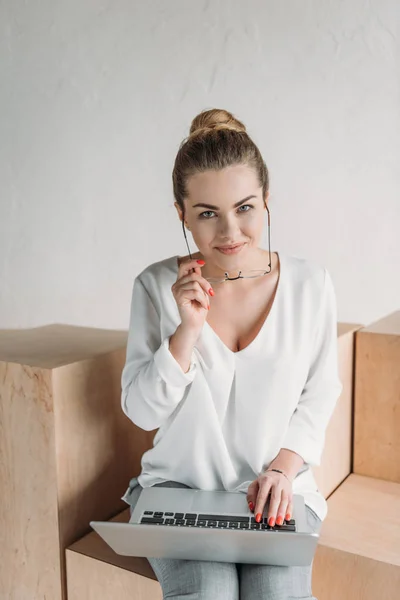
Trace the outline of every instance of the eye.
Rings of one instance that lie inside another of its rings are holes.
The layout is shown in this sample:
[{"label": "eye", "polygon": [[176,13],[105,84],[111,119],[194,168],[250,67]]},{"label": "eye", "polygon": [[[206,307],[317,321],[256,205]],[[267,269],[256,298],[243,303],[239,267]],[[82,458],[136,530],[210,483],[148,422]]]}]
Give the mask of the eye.
[{"label": "eye", "polygon": [[207,219],[210,217],[204,216],[211,213],[213,213],[213,211],[206,211],[204,212],[200,214],[199,213],[199,218],[202,219]]},{"label": "eye", "polygon": [[[245,212],[250,212],[248,211],[252,209],[255,208],[251,205],[243,205],[238,208],[238,212],[244,213]],[[215,214],[214,211],[210,211],[212,210],[208,211],[205,211],[197,216],[201,219],[207,219],[212,218],[206,215]],[[245,208],[249,210],[239,210]]]}]

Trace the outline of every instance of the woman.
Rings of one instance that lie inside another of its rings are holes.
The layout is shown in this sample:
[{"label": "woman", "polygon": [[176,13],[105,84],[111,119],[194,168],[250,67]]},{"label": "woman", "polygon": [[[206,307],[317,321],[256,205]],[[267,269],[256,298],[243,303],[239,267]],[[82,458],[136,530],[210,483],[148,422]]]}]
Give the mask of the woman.
[{"label": "woman", "polygon": [[[172,173],[175,203],[186,240],[185,226],[190,230],[199,252],[181,259],[175,255],[148,266],[134,280],[126,361],[122,376],[122,411],[137,425],[147,431],[158,429],[152,448],[143,454],[141,475],[132,479],[123,499],[134,508],[143,487],[161,486],[245,492],[249,506],[259,520],[269,496],[268,523],[278,525],[291,518],[293,492],[304,495],[309,526],[318,533],[327,512],[327,503],[317,488],[310,466],[320,464],[326,427],[342,389],[337,366],[337,323],[335,291],[327,269],[310,261],[271,251],[268,236],[268,252],[259,246],[266,214],[270,233],[268,169],[243,124],[229,112],[215,109],[201,112],[192,122],[189,136],[180,146]],[[260,599],[313,598],[311,588],[312,566],[296,567],[148,558],[167,598]]]}]

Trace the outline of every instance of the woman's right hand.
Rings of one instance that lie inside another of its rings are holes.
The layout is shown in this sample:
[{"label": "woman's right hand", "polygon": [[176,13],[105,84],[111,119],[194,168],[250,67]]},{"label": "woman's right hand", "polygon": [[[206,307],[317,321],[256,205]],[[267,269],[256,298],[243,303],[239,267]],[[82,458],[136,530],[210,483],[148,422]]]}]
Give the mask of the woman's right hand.
[{"label": "woman's right hand", "polygon": [[200,333],[206,319],[209,308],[209,297],[214,294],[211,285],[201,274],[201,266],[204,266],[204,261],[198,261],[196,259],[181,262],[178,269],[177,281],[171,287],[173,295],[177,304],[182,323],[182,328],[199,333]]}]

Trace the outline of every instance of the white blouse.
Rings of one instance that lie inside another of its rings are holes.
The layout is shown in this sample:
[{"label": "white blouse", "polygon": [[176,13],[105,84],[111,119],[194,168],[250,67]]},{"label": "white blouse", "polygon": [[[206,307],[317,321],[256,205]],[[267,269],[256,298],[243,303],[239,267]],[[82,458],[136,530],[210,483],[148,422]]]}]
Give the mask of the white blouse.
[{"label": "white blouse", "polygon": [[[292,485],[293,492],[304,496],[305,501],[323,521],[328,510],[326,501],[318,489],[311,467],[320,464],[327,426],[343,387],[338,374],[337,323],[336,297],[331,277],[326,268],[314,262],[278,252],[280,263],[280,275],[272,309],[256,337],[246,348],[236,352],[230,350],[206,321],[192,353],[190,369],[186,374],[169,350],[169,340],[181,321],[171,287],[178,275],[178,255],[150,264],[134,279],[126,360],[121,379],[122,389],[121,402],[123,411],[134,424],[147,431],[158,429],[152,447],[143,454],[138,481],[143,488],[171,479],[197,489],[247,492],[248,486],[266,469],[283,447],[293,451],[303,457],[304,463]],[[130,487],[122,498],[128,503]]]}]

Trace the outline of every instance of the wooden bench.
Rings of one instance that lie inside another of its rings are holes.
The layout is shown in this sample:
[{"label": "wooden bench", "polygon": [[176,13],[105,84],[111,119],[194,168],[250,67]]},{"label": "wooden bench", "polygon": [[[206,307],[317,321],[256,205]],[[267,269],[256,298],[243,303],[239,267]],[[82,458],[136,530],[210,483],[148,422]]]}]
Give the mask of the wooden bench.
[{"label": "wooden bench", "polygon": [[[144,558],[126,557],[120,556],[113,552],[97,533],[93,531],[69,547],[66,552],[69,600],[88,599],[105,600],[116,594],[119,600],[138,599],[162,598],[161,589],[148,561]],[[338,323],[338,353],[340,377],[343,384],[343,390],[329,424],[326,435],[326,441],[320,467],[314,467],[314,472],[320,492],[327,498],[350,474],[352,449],[352,409],[354,378],[354,333],[361,328],[360,324]],[[118,515],[118,519],[129,521],[129,508]]]},{"label": "wooden bench", "polygon": [[400,597],[400,484],[355,474],[351,474],[328,499],[328,514],[323,523],[313,565],[313,594],[320,600],[395,600]]},{"label": "wooden bench", "polygon": [[[66,549],[66,557],[68,588],[68,600],[100,600],[114,598],[121,600],[129,599],[142,600],[162,600],[162,594],[160,585],[147,559],[139,557],[129,557],[116,554],[94,530],[87,535]],[[130,516],[130,511],[129,507],[109,521],[129,522]]]},{"label": "wooden bench", "polygon": [[[146,558],[122,557],[113,552],[89,525],[90,520],[129,520],[129,508],[120,498],[132,477],[140,473],[140,457],[151,446],[155,432],[146,432],[137,427],[123,414],[120,404],[120,378],[125,358],[127,333],[55,325],[26,331],[0,331],[0,393],[2,416],[0,436],[0,455],[5,458],[0,480],[3,501],[0,505],[0,522],[5,560],[0,562],[0,597],[46,597],[56,600],[70,600],[105,600],[115,595],[119,600],[162,599],[161,588]],[[395,600],[400,588],[399,492],[400,388],[400,311],[367,327],[349,323],[338,323],[338,353],[340,376],[344,387],[328,426],[321,465],[313,468],[319,489],[328,502],[328,514],[323,524],[313,567],[313,592],[319,600]]]},{"label": "wooden bench", "polygon": [[[314,596],[321,600],[397,600],[400,588],[400,484],[358,475],[351,474],[328,499],[328,514],[322,525],[319,543],[314,557],[312,586]],[[119,556],[93,531],[67,549],[68,600],[105,600],[114,596],[121,600],[155,600],[162,599],[161,588],[146,558]],[[128,522],[130,517],[129,507],[111,521]]]}]

